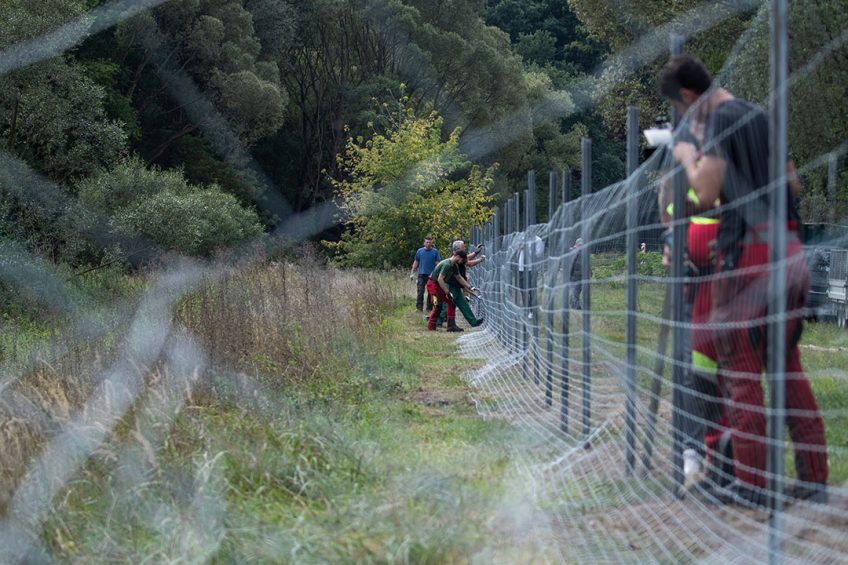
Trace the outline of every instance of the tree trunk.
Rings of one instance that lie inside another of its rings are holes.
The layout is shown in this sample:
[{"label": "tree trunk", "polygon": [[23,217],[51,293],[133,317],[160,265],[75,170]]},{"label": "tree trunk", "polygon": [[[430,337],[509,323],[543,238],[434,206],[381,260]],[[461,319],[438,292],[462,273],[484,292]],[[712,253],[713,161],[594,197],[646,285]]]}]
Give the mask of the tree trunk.
[{"label": "tree trunk", "polygon": [[148,167],[154,163],[173,143],[188,134],[198,129],[200,124],[189,123],[155,148],[145,159],[145,163]]}]

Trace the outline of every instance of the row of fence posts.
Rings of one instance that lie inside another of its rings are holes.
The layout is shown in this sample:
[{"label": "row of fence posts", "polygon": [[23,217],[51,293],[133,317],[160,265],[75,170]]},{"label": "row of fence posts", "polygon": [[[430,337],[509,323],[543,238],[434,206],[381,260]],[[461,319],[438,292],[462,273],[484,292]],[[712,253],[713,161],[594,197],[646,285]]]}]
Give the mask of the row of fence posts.
[{"label": "row of fence posts", "polygon": [[[506,290],[499,269],[486,282],[489,308],[507,308],[507,292],[514,310],[489,319],[492,331],[508,350],[521,354],[521,375],[528,380],[533,353],[540,360],[539,343],[538,291],[536,245],[528,236],[530,227],[536,223],[536,172],[529,171],[527,190],[508,199],[503,208],[496,207],[491,221],[468,231],[474,241],[486,241],[496,265],[509,264],[510,258],[504,261],[505,250],[522,238],[523,268],[510,269]],[[769,561],[777,563],[783,562],[783,533],[782,500],[784,463],[785,340],[786,283],[785,279],[786,191],[774,190],[771,198],[770,271],[767,375],[772,379],[770,386],[768,478],[770,493]],[[553,311],[556,271],[562,276],[560,396],[560,430],[568,433],[571,378],[570,367],[570,308],[572,287],[569,246],[573,229],[566,218],[571,172],[565,169],[562,174],[562,199],[557,201],[557,173],[549,172],[548,205],[549,214],[548,271],[545,289],[547,367],[544,379],[546,405],[553,405],[554,317]],[[638,182],[629,182],[626,197],[626,276],[625,441],[627,472],[634,473],[636,462],[636,318],[637,308]],[[672,459],[674,484],[678,489],[683,485],[681,432],[684,373],[688,368],[684,292],[684,246],[673,245],[669,289],[671,316],[667,322],[672,330]],[[588,218],[589,197],[592,193],[592,140],[581,139],[581,178],[580,219],[582,290],[582,437],[587,447],[591,432],[591,272],[592,226]],[[770,173],[773,186],[780,186],[785,174],[787,125],[786,92],[787,61],[786,0],[776,0],[772,6],[772,87]],[[638,168],[639,142],[639,110],[629,106],[627,114],[627,138],[626,170],[631,181]],[[686,188],[683,174],[673,175],[673,210],[684,210]],[[672,220],[673,242],[686,241],[687,219],[681,216]],[[645,446],[647,452],[644,462],[649,465],[654,431],[649,414]],[[828,164],[828,191],[835,191],[836,160],[832,157]],[[672,56],[683,52],[683,38],[674,34],[671,41]],[[541,377],[537,362],[532,374],[537,386]],[[672,108],[672,123],[679,121]]]},{"label": "row of fence posts", "polygon": [[[528,187],[505,202],[503,210],[496,206],[491,221],[481,226],[473,226],[468,230],[472,241],[484,241],[495,261],[507,252],[507,246],[518,250],[517,257],[503,259],[512,266],[505,279],[497,271],[484,284],[489,308],[504,308],[502,315],[488,318],[493,332],[509,351],[521,353],[520,370],[523,380],[531,379],[531,359],[541,359],[539,281],[537,275],[541,261],[536,255],[536,243],[525,234],[536,221],[536,185],[535,170],[528,174]],[[557,172],[549,172],[548,207],[552,230],[549,235],[547,280],[544,285],[546,365],[543,378],[537,364],[532,371],[533,383],[539,385],[544,379],[545,401],[548,406],[553,405],[555,335],[554,296],[556,272],[562,272],[565,279],[562,285],[561,308],[560,346],[562,363],[560,367],[560,429],[567,433],[569,422],[570,379],[569,355],[571,295],[575,284],[581,284],[582,342],[582,432],[584,440],[588,440],[591,430],[591,289],[589,276],[576,283],[568,281],[573,254],[568,254],[572,231],[568,225],[554,231],[556,217],[563,224],[571,186],[571,172],[565,169],[561,174],[561,201],[557,197],[560,191]],[[592,193],[591,172],[591,140],[584,138],[582,144],[584,173],[581,183],[582,198],[578,204],[582,216],[587,215],[588,197]],[[582,221],[580,236],[584,242],[581,255],[581,272],[590,273],[591,255],[591,224]],[[468,275],[475,277],[475,270],[470,270]],[[632,407],[635,422],[635,400]]]}]

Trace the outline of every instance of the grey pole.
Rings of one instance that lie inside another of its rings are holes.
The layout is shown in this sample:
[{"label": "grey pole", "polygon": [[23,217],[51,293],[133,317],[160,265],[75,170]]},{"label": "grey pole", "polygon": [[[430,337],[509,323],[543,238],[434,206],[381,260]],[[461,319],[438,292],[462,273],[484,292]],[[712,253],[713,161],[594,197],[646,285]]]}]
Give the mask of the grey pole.
[{"label": "grey pole", "polygon": [[783,505],[785,401],[787,276],[786,258],[788,197],[786,183],[788,113],[787,109],[788,45],[787,0],[773,0],[771,8],[771,66],[770,89],[773,95],[770,113],[769,166],[771,190],[769,204],[769,248],[770,274],[768,291],[767,368],[766,373],[770,378],[770,404],[768,413],[769,437],[767,467],[770,496],[769,561],[774,564],[784,563],[783,533],[784,527]]},{"label": "grey pole", "polygon": [[505,225],[504,241],[503,241],[506,251],[504,254],[504,264],[507,269],[506,273],[502,272],[501,276],[507,275],[503,281],[501,300],[502,308],[504,313],[503,330],[504,337],[508,351],[512,348],[511,338],[511,331],[512,325],[509,320],[509,312],[511,312],[511,307],[509,307],[508,300],[512,295],[512,291],[510,287],[512,280],[512,274],[513,270],[508,252],[510,235],[513,231],[513,225],[514,217],[513,208],[514,204],[511,197],[506,204],[504,221]]},{"label": "grey pole", "polygon": [[568,201],[570,190],[571,172],[567,169],[562,171],[562,204],[563,212],[560,217],[561,234],[559,239],[562,252],[561,266],[562,278],[562,291],[561,298],[562,302],[561,325],[562,335],[561,354],[562,358],[560,392],[560,430],[567,433],[568,428],[570,393],[570,348],[569,344],[570,316],[570,295],[571,291],[570,272],[571,263],[566,254],[570,245],[569,236],[572,226],[567,223],[572,215],[569,212]]},{"label": "grey pole", "polygon": [[591,164],[592,152],[591,139],[583,138],[581,142],[582,158],[581,185],[581,235],[583,242],[581,257],[582,265],[582,315],[583,329],[582,344],[583,380],[582,384],[583,394],[583,439],[587,442],[591,429],[591,392],[590,388],[591,366],[591,319],[590,315],[591,299],[590,295],[591,287],[589,283],[590,275],[591,253],[589,221],[588,217],[589,213],[588,201],[592,191],[592,169]]},{"label": "grey pole", "polygon": [[515,209],[514,207],[515,221],[515,231],[522,231],[524,227],[522,224],[521,211],[522,213],[521,202],[521,194],[518,192],[514,192],[514,201]]},{"label": "grey pole", "polygon": [[639,129],[639,108],[629,105],[627,116],[627,174],[629,185],[627,205],[626,259],[627,263],[626,326],[626,341],[627,345],[626,358],[626,392],[625,435],[627,472],[632,475],[635,465],[636,388],[636,324],[637,290],[636,268],[637,256],[636,247],[638,243],[636,235],[637,225],[637,206],[638,184],[635,178],[635,173],[638,167]]},{"label": "grey pole", "polygon": [[[522,323],[520,307],[521,279],[521,274],[518,269],[517,256],[513,272],[515,277],[513,288],[513,302],[516,314],[513,318],[513,341],[515,350],[519,352],[519,348],[523,346],[523,342],[518,342],[522,335]],[[521,215],[522,210],[521,197],[521,193],[517,192],[514,195],[515,233],[522,232],[524,228]],[[519,243],[516,236],[513,240],[514,247]]]},{"label": "grey pole", "polygon": [[549,184],[548,221],[550,222],[554,217],[558,203],[557,198],[557,173],[554,171],[549,171]]},{"label": "grey pole", "polygon": [[[521,278],[521,299],[522,303],[521,316],[522,344],[523,351],[522,364],[522,370],[524,378],[528,378],[529,370],[529,359],[531,355],[528,323],[530,323],[531,311],[529,305],[530,283],[530,247],[528,243],[528,229],[531,223],[530,210],[530,193],[535,191],[535,172],[531,170],[528,174],[528,187],[524,192],[524,224],[525,232],[523,236],[523,270],[520,274]],[[534,370],[534,383],[538,385],[538,375]]]},{"label": "grey pole", "polygon": [[549,198],[548,229],[548,243],[547,247],[548,257],[548,270],[544,296],[547,312],[545,327],[546,327],[546,346],[547,358],[545,385],[545,397],[546,405],[551,406],[553,399],[553,378],[554,316],[553,312],[554,308],[553,291],[555,279],[555,270],[552,259],[556,256],[556,244],[557,240],[554,230],[554,219],[557,202],[557,174],[553,171],[549,171],[549,189],[548,194]]},{"label": "grey pole", "polygon": [[492,221],[492,253],[497,253],[500,248],[500,219],[501,211],[500,207],[496,206],[494,210]]},{"label": "grey pole", "polygon": [[836,211],[837,199],[836,195],[837,173],[837,160],[838,158],[836,153],[830,153],[828,157],[828,172],[827,176],[829,215],[828,220],[832,227],[836,222]]},{"label": "grey pole", "polygon": [[[500,311],[503,301],[501,294],[500,270],[497,266],[499,263],[498,258],[500,247],[500,224],[501,208],[496,206],[494,210],[492,233],[493,231],[492,244],[492,254],[493,262],[492,273],[494,284],[494,291],[495,303],[488,306],[493,309],[497,307]],[[500,322],[504,316],[502,310],[500,316],[494,316],[488,314],[489,320],[488,324],[495,324],[492,328],[499,341],[501,339],[501,331]]]},{"label": "grey pole", "polygon": [[[538,300],[538,282],[539,262],[540,258],[536,256],[535,236],[531,237],[528,232],[528,244],[527,251],[528,263],[525,268],[528,283],[527,290],[528,319],[530,326],[529,330],[532,334],[530,349],[534,354],[535,359],[533,371],[535,384],[539,384],[541,378],[540,369],[538,361],[540,353],[539,348],[539,323]],[[537,194],[535,179],[535,174],[533,185],[528,191],[528,215],[529,219],[528,226],[535,225],[538,217],[536,204]]]},{"label": "grey pole", "polygon": [[[674,215],[672,223],[672,263],[671,267],[672,291],[673,362],[672,371],[672,458],[674,483],[678,489],[682,487],[684,479],[682,465],[682,450],[683,392],[682,388],[686,372],[688,368],[686,342],[684,291],[684,251],[687,227],[685,215],[685,173],[677,167],[673,176],[673,203]],[[683,36],[671,35],[671,50],[673,57],[683,52]],[[672,122],[676,127],[680,117],[672,107]]]}]

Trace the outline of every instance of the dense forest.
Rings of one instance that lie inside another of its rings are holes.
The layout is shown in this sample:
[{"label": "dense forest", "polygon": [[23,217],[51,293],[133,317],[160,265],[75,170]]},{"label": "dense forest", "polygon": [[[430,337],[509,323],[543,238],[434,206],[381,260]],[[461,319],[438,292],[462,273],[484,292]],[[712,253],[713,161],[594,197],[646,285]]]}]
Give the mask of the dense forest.
[{"label": "dense forest", "polygon": [[[742,96],[768,103],[768,6],[755,2],[700,3],[693,0],[631,0],[623,4],[596,0],[194,0],[148,1],[144,11],[101,0],[6,0],[0,25],[3,73],[0,77],[0,236],[6,246],[25,249],[79,269],[115,262],[134,267],[164,249],[198,256],[275,231],[290,215],[329,203],[340,203],[335,225],[322,225],[307,236],[338,242],[329,246],[346,264],[376,266],[407,261],[408,251],[432,225],[440,236],[453,229],[436,221],[450,212],[451,222],[483,220],[490,206],[524,185],[527,169],[579,171],[579,138],[590,135],[594,143],[594,187],[622,179],[625,106],[638,103],[645,126],[665,111],[653,81],[666,56],[669,32],[685,34],[688,50],[700,56],[723,83]],[[824,154],[840,147],[848,130],[848,6],[840,0],[800,0],[791,4],[790,147],[806,179],[805,211],[814,222],[826,215]],[[433,166],[412,174],[407,170],[425,155],[435,157]],[[398,187],[391,201],[377,189],[391,183]],[[842,160],[839,193],[848,191]],[[365,218],[377,216],[382,225],[367,229]]]}]

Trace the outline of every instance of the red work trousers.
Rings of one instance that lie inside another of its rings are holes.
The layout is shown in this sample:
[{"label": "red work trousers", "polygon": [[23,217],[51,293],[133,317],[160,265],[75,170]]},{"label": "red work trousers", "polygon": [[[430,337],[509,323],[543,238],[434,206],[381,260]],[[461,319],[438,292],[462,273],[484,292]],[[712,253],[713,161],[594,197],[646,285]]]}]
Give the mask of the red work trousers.
[{"label": "red work trousers", "polygon": [[[765,366],[767,341],[766,326],[768,287],[768,245],[755,234],[764,233],[765,228],[745,237],[749,240],[740,244],[740,254],[735,269],[719,275],[713,284],[713,302],[712,317],[719,367],[729,392],[728,413],[732,429],[732,438],[736,477],[745,482],[760,487],[765,487],[767,453],[766,422],[761,375]],[[824,424],[809,382],[803,371],[798,347],[802,326],[804,301],[809,282],[809,274],[797,232],[790,230],[787,248],[787,292],[785,409],[789,433],[794,445],[796,470],[799,480],[826,483],[828,468]]]},{"label": "red work trousers", "polygon": [[[693,278],[689,289],[695,293],[692,303],[692,319],[691,342],[693,354],[693,369],[699,382],[699,392],[702,396],[701,404],[704,408],[701,416],[706,420],[704,442],[710,457],[717,447],[723,432],[729,424],[722,396],[722,379],[715,369],[717,357],[712,328],[710,324],[712,301],[712,273],[714,265],[710,247],[716,240],[719,224],[715,222],[699,223],[693,219],[688,227],[688,251],[690,259],[701,275]],[[705,360],[713,362],[712,367],[704,368]]]},{"label": "red work trousers", "polygon": [[443,304],[447,302],[447,325],[450,326],[455,323],[456,311],[455,304],[437,283],[437,282],[431,279],[427,284],[428,293],[436,297],[437,302],[428,319],[428,330],[435,330],[437,326],[437,321],[442,309]]}]

